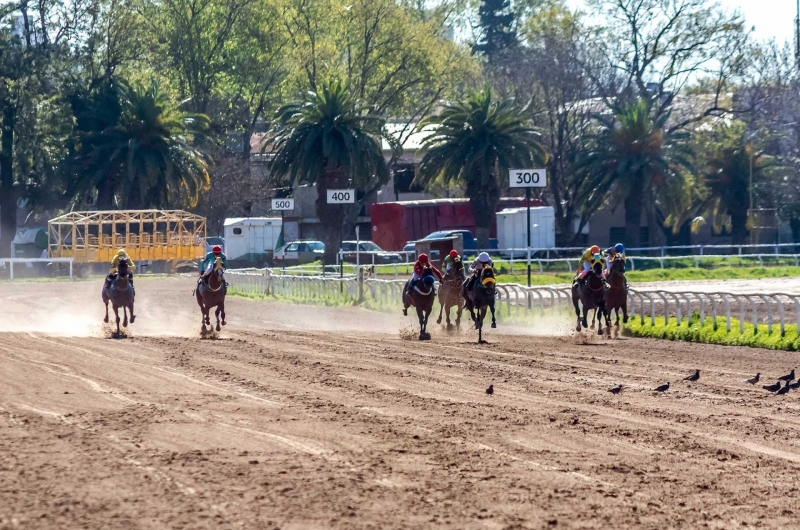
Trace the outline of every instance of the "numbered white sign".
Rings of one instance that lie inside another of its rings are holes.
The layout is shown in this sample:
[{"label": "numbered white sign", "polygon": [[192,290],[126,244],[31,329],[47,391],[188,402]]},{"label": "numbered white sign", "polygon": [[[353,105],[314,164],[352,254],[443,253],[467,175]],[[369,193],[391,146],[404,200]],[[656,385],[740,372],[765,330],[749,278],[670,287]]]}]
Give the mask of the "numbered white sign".
[{"label": "numbered white sign", "polygon": [[272,210],[277,211],[283,211],[294,210],[294,198],[284,198],[282,199],[272,199]]},{"label": "numbered white sign", "polygon": [[509,171],[510,179],[509,187],[514,188],[541,187],[546,187],[546,169],[523,169],[519,170],[515,169]]},{"label": "numbered white sign", "polygon": [[351,189],[328,189],[327,192],[327,204],[348,204],[355,203],[355,190]]}]

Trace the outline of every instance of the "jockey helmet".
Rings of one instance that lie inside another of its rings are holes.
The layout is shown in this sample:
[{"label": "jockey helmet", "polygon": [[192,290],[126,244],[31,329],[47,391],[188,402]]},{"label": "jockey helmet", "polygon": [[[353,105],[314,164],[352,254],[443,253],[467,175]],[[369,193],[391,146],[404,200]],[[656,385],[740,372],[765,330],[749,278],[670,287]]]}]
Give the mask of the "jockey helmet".
[{"label": "jockey helmet", "polygon": [[419,255],[418,260],[419,262],[423,264],[428,263],[428,258],[427,254],[423,253]]},{"label": "jockey helmet", "polygon": [[220,254],[221,252],[222,251],[220,246],[219,245],[215,245],[212,249],[212,253],[215,254]]},{"label": "jockey helmet", "polygon": [[481,252],[478,257],[478,260],[483,263],[487,263],[492,260],[491,259],[487,252]]},{"label": "jockey helmet", "polygon": [[126,251],[123,249],[119,249],[117,253],[118,258],[119,257],[123,257],[127,255]]},{"label": "jockey helmet", "polygon": [[625,251],[624,245],[621,243],[617,243],[614,248],[616,253],[624,253]]},{"label": "jockey helmet", "polygon": [[593,245],[590,249],[590,253],[593,255],[598,254],[600,251],[599,247],[597,245]]},{"label": "jockey helmet", "polygon": [[449,256],[454,259],[458,257],[458,251],[454,249],[450,251]]}]

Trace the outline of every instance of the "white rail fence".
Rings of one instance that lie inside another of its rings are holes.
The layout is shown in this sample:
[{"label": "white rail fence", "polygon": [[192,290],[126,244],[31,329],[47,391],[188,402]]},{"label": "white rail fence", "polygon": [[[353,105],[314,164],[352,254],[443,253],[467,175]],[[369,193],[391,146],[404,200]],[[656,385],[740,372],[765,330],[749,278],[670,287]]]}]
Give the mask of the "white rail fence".
[{"label": "white rail fence", "polygon": [[[739,331],[744,332],[746,324],[752,324],[757,334],[759,325],[766,325],[768,334],[779,331],[784,336],[788,326],[796,326],[800,331],[800,294],[772,293],[749,293],[642,290],[630,289],[628,296],[628,309],[630,318],[638,318],[641,324],[655,325],[657,317],[665,317],[665,323],[686,324],[699,317],[701,326],[710,321],[715,329],[724,324],[728,333],[737,322]],[[400,306],[405,280],[370,278],[364,274],[340,276],[291,276],[270,269],[252,270],[231,270],[227,272],[231,286],[248,293],[273,295],[292,298],[313,303],[328,300],[355,302],[372,301],[382,308],[388,309]],[[547,286],[529,287],[519,284],[497,284],[497,317],[557,315],[574,318],[571,287],[567,286]]]},{"label": "white rail fence", "polygon": [[74,258],[2,258],[0,261],[0,268],[1,268],[7,265],[9,268],[9,279],[14,280],[14,272],[15,264],[18,266],[28,266],[35,263],[44,263],[45,265],[51,263],[69,263],[69,276],[70,280],[73,280],[73,270]]}]

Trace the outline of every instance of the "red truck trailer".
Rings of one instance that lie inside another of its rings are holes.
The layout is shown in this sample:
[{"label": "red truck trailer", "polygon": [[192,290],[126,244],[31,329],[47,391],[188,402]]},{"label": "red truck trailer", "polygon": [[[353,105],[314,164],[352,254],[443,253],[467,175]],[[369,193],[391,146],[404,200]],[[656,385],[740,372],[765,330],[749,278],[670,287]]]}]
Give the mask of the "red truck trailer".
[{"label": "red truck trailer", "polygon": [[[418,240],[435,231],[461,229],[470,230],[474,235],[476,227],[468,199],[436,199],[432,200],[391,202],[373,204],[370,209],[372,229],[372,240],[383,249],[393,251],[402,250],[407,242]],[[524,198],[501,198],[497,211],[507,208],[522,207],[526,205]],[[531,206],[544,206],[541,201],[531,199]],[[493,220],[490,237],[496,237],[496,226]]]}]

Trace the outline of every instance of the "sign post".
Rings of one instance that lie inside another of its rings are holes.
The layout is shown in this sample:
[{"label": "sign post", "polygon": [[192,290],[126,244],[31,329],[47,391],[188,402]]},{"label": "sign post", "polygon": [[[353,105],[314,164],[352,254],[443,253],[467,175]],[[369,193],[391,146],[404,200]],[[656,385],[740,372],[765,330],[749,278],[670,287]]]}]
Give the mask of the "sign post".
[{"label": "sign post", "polygon": [[[343,236],[344,214],[344,209],[346,204],[354,204],[355,200],[356,190],[352,189],[329,189],[327,192],[327,204],[337,204],[341,205],[342,219],[342,224],[340,227],[340,235],[339,248],[336,254],[339,256],[340,274],[340,280],[343,280],[343,266],[344,262],[341,250]],[[343,291],[343,283],[340,282],[340,291]],[[323,273],[324,271],[324,263],[323,265]]]},{"label": "sign post", "polygon": [[[281,228],[282,244],[285,244],[285,240],[283,238],[285,233],[285,229],[284,218],[285,211],[290,211],[294,210],[294,198],[285,198],[279,199],[273,198],[271,202],[272,202],[272,211],[281,211]],[[285,271],[285,259],[282,267]]]},{"label": "sign post", "polygon": [[546,169],[513,169],[509,171],[509,188],[525,188],[526,194],[527,216],[527,269],[528,287],[531,286],[531,208],[530,202],[531,198],[531,188],[542,188],[546,187]]}]

